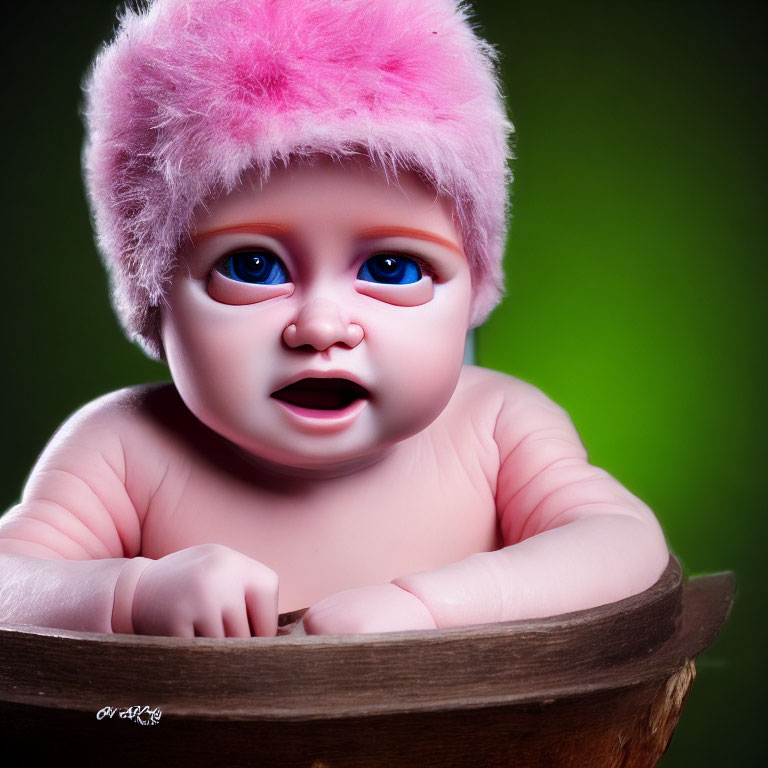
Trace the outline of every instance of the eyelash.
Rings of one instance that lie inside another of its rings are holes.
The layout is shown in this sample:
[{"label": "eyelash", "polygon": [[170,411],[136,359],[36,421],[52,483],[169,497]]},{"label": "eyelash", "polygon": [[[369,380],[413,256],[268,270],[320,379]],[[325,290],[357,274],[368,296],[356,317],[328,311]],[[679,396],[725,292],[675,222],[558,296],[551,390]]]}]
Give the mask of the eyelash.
[{"label": "eyelash", "polygon": [[[356,265],[353,271],[355,275],[359,272],[365,262],[372,257],[378,255],[385,255],[408,258],[415,262],[421,270],[422,275],[437,281],[437,274],[433,266],[421,256],[411,252],[392,249],[374,249],[369,251],[361,258],[356,261]],[[291,273],[283,260],[269,248],[258,245],[240,247],[226,253],[217,260],[212,267],[208,277],[215,270],[228,277],[226,267],[230,259],[238,253],[246,253],[252,251],[262,251],[272,254],[284,267],[289,280],[292,280]]]},{"label": "eyelash", "polygon": [[357,272],[366,261],[374,256],[379,255],[398,257],[405,257],[415,262],[419,267],[423,275],[436,281],[437,275],[433,266],[422,257],[414,253],[406,251],[391,249],[375,249],[367,252],[359,261],[357,265]]},{"label": "eyelash", "polygon": [[[229,252],[215,262],[212,271],[217,271],[229,279],[241,281],[238,277],[233,275],[234,268],[233,259],[239,254],[245,255],[250,254],[261,254],[269,257],[272,262],[272,267],[268,274],[273,274],[276,268],[287,280],[279,280],[280,283],[287,282],[291,282],[290,275],[286,266],[281,258],[271,249],[261,246],[254,246],[250,247],[241,247]],[[255,284],[275,284],[271,282],[254,281]],[[249,281],[242,280],[244,283]]]}]

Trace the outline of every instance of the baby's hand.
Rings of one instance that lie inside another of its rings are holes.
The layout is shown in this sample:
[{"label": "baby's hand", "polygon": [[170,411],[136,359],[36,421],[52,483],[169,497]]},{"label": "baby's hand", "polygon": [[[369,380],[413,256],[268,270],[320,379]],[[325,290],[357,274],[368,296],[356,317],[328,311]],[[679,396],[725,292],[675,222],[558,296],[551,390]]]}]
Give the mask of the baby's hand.
[{"label": "baby's hand", "polygon": [[434,620],[424,604],[412,594],[393,584],[347,590],[333,594],[311,607],[304,616],[303,623],[307,634],[349,634],[431,629],[437,628]]},{"label": "baby's hand", "polygon": [[206,544],[188,548],[153,561],[142,571],[134,593],[132,612],[133,631],[137,634],[185,637],[232,637],[275,636],[277,631],[278,599],[278,576],[270,568],[228,547],[215,544]]}]

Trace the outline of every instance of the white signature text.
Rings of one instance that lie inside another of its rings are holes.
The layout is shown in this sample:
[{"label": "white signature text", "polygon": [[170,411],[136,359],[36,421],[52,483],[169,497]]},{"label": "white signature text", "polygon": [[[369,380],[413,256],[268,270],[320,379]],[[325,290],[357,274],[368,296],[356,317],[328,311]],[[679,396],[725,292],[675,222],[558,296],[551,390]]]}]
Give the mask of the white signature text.
[{"label": "white signature text", "polygon": [[151,708],[147,706],[135,706],[120,708],[107,706],[99,710],[96,715],[97,720],[102,720],[106,718],[111,719],[116,716],[120,719],[127,719],[141,725],[156,725],[159,723],[162,713],[159,708]]}]

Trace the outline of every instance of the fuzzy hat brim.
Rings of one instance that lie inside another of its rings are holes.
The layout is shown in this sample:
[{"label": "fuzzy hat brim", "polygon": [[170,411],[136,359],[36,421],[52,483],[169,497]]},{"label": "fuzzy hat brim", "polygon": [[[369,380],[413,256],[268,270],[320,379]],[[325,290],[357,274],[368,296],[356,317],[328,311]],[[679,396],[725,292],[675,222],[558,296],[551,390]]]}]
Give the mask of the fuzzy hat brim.
[{"label": "fuzzy hat brim", "polygon": [[161,356],[159,313],[177,252],[189,234],[197,207],[211,196],[234,189],[248,171],[267,177],[273,164],[320,153],[338,157],[363,153],[388,174],[403,169],[418,171],[438,192],[451,198],[473,278],[472,324],[479,324],[497,303],[502,291],[501,261],[506,230],[509,125],[496,79],[494,50],[473,32],[466,9],[452,0],[156,0],[141,11],[125,10],[113,41],[100,50],[86,82],[84,169],[100,252],[111,275],[115,308],[129,336],[138,339],[152,356]]}]

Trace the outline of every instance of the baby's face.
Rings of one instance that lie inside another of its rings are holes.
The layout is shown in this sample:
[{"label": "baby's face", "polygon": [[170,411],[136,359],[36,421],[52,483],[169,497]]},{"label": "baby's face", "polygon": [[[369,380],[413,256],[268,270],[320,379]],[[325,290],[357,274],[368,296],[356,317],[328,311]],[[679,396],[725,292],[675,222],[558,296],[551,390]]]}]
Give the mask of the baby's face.
[{"label": "baby's face", "polygon": [[194,243],[183,253],[163,312],[162,337],[173,379],[184,402],[202,422],[253,456],[287,467],[345,470],[374,460],[394,444],[422,430],[445,408],[456,386],[461,367],[471,299],[470,273],[448,204],[410,173],[390,182],[363,164],[321,162],[276,170],[265,185],[246,183],[242,188],[211,203],[196,219]]}]

